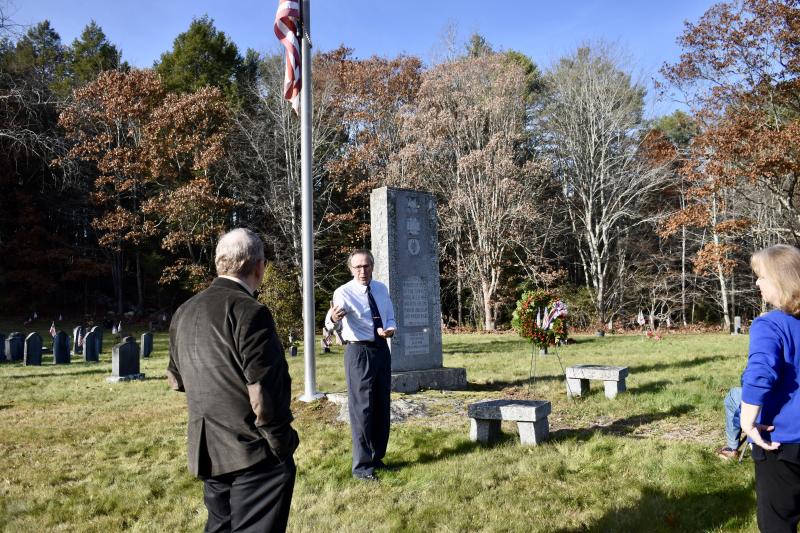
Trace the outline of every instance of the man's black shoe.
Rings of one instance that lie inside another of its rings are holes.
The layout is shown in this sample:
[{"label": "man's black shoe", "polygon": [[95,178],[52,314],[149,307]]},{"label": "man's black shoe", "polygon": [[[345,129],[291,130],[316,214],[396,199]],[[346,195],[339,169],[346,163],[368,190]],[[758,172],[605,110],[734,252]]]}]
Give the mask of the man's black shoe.
[{"label": "man's black shoe", "polygon": [[386,469],[390,468],[380,459],[374,462],[374,468],[377,469]]},{"label": "man's black shoe", "polygon": [[356,479],[363,481],[377,482],[379,481],[378,477],[374,474],[364,474],[362,475],[354,475],[353,477]]}]

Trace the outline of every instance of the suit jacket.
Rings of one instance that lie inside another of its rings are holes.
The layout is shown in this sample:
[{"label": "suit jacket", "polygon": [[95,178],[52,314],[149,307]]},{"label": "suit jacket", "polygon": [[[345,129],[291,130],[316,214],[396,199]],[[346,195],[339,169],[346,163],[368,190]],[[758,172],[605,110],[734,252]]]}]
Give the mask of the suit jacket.
[{"label": "suit jacket", "polygon": [[170,327],[170,358],[167,374],[172,389],[186,392],[188,404],[188,460],[190,472],[199,477],[210,477],[239,470],[255,464],[273,455],[281,461],[291,455],[298,444],[297,433],[291,428],[290,393],[291,378],[271,312],[235,281],[217,277],[209,287],[186,302],[175,312]]}]

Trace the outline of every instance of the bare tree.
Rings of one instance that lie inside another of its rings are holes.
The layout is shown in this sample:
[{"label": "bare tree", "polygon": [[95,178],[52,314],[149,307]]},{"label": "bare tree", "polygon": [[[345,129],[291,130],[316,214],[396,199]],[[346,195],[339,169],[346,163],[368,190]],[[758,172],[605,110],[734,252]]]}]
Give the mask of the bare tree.
[{"label": "bare tree", "polygon": [[402,132],[408,144],[401,150],[390,169],[391,180],[394,184],[419,186],[435,192],[439,199],[443,245],[456,250],[456,275],[475,282],[474,295],[479,305],[485,330],[494,330],[502,299],[503,284],[520,242],[528,236],[538,234],[533,228],[540,215],[536,204],[544,173],[542,161],[533,159],[525,150],[528,134],[526,130],[525,98],[527,89],[524,69],[503,54],[488,54],[442,64],[425,73],[416,106],[408,109]]},{"label": "bare tree", "polygon": [[571,56],[561,59],[544,79],[549,89],[544,109],[544,128],[551,136],[548,141],[556,166],[557,177],[561,180],[563,199],[573,232],[578,242],[578,252],[587,286],[591,286],[598,323],[606,323],[608,311],[619,301],[623,287],[618,274],[624,271],[628,231],[649,218],[641,212],[641,206],[663,187],[663,171],[640,156],[642,113],[644,89],[634,81],[610,48],[604,45],[582,47]]},{"label": "bare tree", "polygon": [[[275,258],[291,266],[298,277],[298,286],[302,286],[300,275],[302,262],[301,219],[300,123],[282,96],[283,65],[281,56],[268,56],[260,64],[260,76],[247,88],[249,105],[242,108],[234,117],[230,163],[230,186],[236,199],[245,206],[246,216],[256,224],[271,247]],[[319,236],[330,230],[332,224],[325,215],[331,211],[331,185],[324,177],[324,168],[332,154],[333,145],[331,141],[337,132],[330,110],[331,88],[324,86],[314,86],[314,118],[312,144],[314,154],[313,179],[315,210],[315,235]]]}]

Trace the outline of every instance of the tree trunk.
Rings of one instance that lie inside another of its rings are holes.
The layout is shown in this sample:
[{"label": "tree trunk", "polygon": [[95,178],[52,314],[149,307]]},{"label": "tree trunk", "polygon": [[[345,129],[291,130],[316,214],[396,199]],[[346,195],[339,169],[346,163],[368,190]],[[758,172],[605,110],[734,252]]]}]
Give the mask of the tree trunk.
[{"label": "tree trunk", "polygon": [[461,254],[461,244],[457,240],[455,244],[456,252],[456,266],[457,298],[457,323],[459,327],[463,327],[463,320],[462,281],[462,269],[461,265],[462,261]]},{"label": "tree trunk", "polygon": [[141,268],[141,253],[138,248],[135,253],[136,276],[137,282],[137,314],[141,315],[144,309],[143,294],[143,278]]},{"label": "tree trunk", "polygon": [[122,269],[123,258],[122,251],[113,251],[112,256],[111,265],[112,283],[117,302],[117,314],[120,315],[123,313],[123,290],[122,286],[123,282],[123,274]]},{"label": "tree trunk", "polygon": [[681,254],[681,316],[683,327],[687,326],[686,315],[686,227],[682,225],[682,238],[681,243],[682,247]]},{"label": "tree trunk", "polygon": [[485,331],[495,331],[495,323],[493,315],[491,302],[492,298],[491,290],[488,281],[482,280],[481,282],[483,298],[484,318],[484,327]]},{"label": "tree trunk", "polygon": [[721,266],[718,266],[718,270],[717,275],[720,286],[721,304],[726,331],[730,331],[731,323],[729,312],[729,308],[728,293],[724,273]]}]

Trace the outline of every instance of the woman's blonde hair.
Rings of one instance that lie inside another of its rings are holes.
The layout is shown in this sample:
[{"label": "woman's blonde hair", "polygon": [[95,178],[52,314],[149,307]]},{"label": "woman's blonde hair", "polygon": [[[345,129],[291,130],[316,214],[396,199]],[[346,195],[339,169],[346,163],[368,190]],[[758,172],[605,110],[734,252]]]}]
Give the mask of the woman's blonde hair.
[{"label": "woman's blonde hair", "polygon": [[789,314],[800,315],[800,250],[793,246],[780,244],[772,246],[756,252],[751,259],[751,267],[757,276],[769,279],[776,287],[779,295],[776,307]]}]

